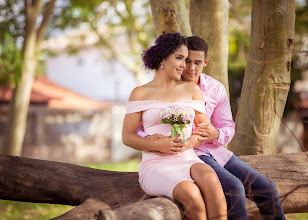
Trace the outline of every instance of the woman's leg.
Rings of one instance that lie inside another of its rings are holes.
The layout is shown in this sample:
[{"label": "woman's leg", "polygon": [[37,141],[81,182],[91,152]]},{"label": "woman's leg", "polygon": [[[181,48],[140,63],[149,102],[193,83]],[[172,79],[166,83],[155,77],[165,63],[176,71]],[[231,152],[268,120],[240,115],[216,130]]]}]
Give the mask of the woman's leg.
[{"label": "woman's leg", "polygon": [[176,185],[176,186],[173,191],[173,198],[183,205],[184,209],[184,214],[187,220],[206,220],[206,210],[204,201],[200,191],[197,185],[194,183],[190,181],[183,181]]},{"label": "woman's leg", "polygon": [[246,209],[246,198],[244,185],[242,183],[239,179],[215,161],[213,157],[203,156],[199,156],[199,158],[211,167],[213,168],[217,175],[219,179],[223,189],[227,203],[228,215],[228,220],[248,220],[248,217]]},{"label": "woman's leg", "polygon": [[245,188],[247,198],[254,201],[257,205],[264,220],[265,219],[271,219],[280,220],[280,219],[284,220],[285,218],[276,186],[273,182],[255,170],[244,162],[238,159],[234,154],[225,166],[227,170],[241,180]]},{"label": "woman's leg", "polygon": [[196,163],[191,166],[191,176],[194,181],[201,191],[205,202],[206,206],[207,215],[209,219],[222,220],[227,220],[227,206],[226,201],[221,185],[217,176],[215,172],[212,168],[205,164],[201,163]]}]

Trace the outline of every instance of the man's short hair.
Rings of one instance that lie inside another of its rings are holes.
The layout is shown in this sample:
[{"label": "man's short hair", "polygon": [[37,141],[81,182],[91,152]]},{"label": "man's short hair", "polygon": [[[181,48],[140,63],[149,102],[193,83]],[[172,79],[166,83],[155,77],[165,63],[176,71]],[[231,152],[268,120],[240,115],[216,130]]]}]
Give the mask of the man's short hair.
[{"label": "man's short hair", "polygon": [[205,55],[205,59],[207,57],[208,47],[208,45],[205,40],[197,36],[191,36],[186,38],[188,46],[188,50],[199,51],[204,51]]}]

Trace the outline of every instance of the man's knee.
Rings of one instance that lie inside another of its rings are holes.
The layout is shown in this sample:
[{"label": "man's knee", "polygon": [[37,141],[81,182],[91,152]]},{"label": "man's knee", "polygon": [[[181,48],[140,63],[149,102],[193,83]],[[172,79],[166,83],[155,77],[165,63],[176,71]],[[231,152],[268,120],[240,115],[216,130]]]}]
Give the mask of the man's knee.
[{"label": "man's knee", "polygon": [[245,190],[244,186],[241,181],[237,178],[233,178],[233,179],[229,181],[224,181],[226,182],[222,183],[223,189],[226,195],[226,196],[235,197],[242,197],[240,198],[245,199]]},{"label": "man's knee", "polygon": [[272,181],[266,177],[260,174],[261,178],[261,182],[259,182],[258,187],[259,188],[261,193],[262,193],[262,191],[267,195],[272,195],[268,198],[273,197],[271,198],[275,197],[278,197],[278,193],[276,184]]}]

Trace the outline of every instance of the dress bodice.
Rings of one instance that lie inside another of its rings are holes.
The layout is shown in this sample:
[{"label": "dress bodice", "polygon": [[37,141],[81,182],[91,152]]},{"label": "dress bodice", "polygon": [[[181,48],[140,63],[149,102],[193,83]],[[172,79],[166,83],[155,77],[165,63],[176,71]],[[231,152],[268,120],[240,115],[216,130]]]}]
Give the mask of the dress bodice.
[{"label": "dress bodice", "polygon": [[[171,124],[162,124],[161,121],[160,114],[161,110],[175,104],[183,107],[187,107],[191,109],[193,116],[195,116],[194,110],[205,113],[204,101],[190,100],[182,100],[174,102],[169,102],[150,100],[144,101],[134,101],[128,102],[126,114],[137,112],[142,112],[142,122],[145,132],[150,135],[155,134],[159,134],[167,136],[171,134]],[[185,134],[186,138],[191,135],[192,127],[193,122],[185,126],[187,127],[183,131]]]}]

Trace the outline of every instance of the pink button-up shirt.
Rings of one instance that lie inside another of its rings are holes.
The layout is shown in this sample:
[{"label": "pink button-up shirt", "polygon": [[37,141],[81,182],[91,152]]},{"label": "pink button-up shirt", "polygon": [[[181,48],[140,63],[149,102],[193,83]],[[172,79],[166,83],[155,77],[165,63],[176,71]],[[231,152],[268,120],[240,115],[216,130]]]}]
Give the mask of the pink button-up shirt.
[{"label": "pink button-up shirt", "polygon": [[[212,119],[213,126],[218,129],[219,133],[219,139],[212,141],[206,141],[197,147],[193,148],[195,152],[198,156],[203,155],[209,156],[208,151],[218,163],[222,166],[226,164],[231,157],[233,153],[225,148],[223,146],[229,143],[233,137],[235,132],[235,125],[232,118],[232,115],[229,101],[228,96],[224,87],[220,82],[209,76],[205,74],[200,74],[200,81],[199,85],[203,95],[206,104],[205,105],[206,112],[209,119]],[[143,131],[142,126],[139,126],[137,133],[140,136],[145,137],[147,134]]]},{"label": "pink button-up shirt", "polygon": [[206,141],[197,147],[194,148],[195,152],[198,156],[203,155],[207,155],[207,150],[220,165],[224,166],[228,161],[231,157],[233,153],[222,146],[229,144],[234,135],[235,131],[235,125],[232,118],[232,115],[229,101],[228,96],[224,87],[220,82],[209,76],[205,74],[200,74],[200,81],[199,85],[204,98],[206,104],[205,107],[207,116],[212,122],[214,127],[218,129],[219,133],[219,139],[212,141]]}]

